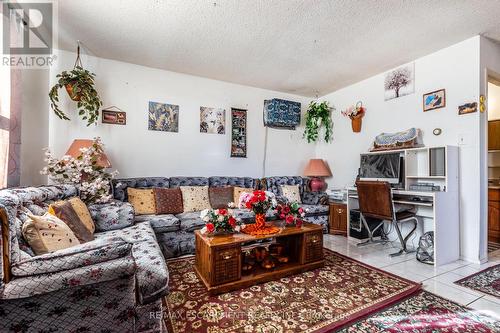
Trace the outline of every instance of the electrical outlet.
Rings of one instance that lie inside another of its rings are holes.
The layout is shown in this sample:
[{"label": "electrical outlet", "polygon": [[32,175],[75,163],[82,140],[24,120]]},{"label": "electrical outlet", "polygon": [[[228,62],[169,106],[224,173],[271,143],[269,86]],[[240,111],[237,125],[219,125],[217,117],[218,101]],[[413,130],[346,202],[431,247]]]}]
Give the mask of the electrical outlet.
[{"label": "electrical outlet", "polygon": [[468,133],[462,133],[458,135],[458,145],[462,146],[466,146],[470,144],[470,134]]}]

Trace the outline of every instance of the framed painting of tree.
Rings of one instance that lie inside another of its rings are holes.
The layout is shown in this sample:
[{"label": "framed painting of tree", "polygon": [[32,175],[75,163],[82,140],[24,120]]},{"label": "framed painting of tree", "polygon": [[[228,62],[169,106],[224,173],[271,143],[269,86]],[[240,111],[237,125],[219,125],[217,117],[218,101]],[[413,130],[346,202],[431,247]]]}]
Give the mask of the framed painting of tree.
[{"label": "framed painting of tree", "polygon": [[386,73],[384,77],[385,101],[397,98],[414,93],[415,88],[414,83],[414,63],[413,63],[400,67]]}]

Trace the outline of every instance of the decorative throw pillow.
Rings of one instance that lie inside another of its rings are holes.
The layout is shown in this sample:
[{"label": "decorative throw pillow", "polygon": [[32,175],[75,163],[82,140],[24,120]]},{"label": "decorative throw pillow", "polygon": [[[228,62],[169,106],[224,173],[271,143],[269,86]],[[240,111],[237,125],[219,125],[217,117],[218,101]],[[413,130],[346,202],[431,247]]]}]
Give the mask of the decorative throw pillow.
[{"label": "decorative throw pillow", "polygon": [[298,185],[282,185],[281,188],[283,196],[290,202],[294,202],[301,203],[300,191]]},{"label": "decorative throw pillow", "polygon": [[23,224],[22,231],[23,236],[30,246],[36,255],[44,254],[68,248],[80,244],[77,238],[69,227],[61,220],[55,216],[48,213],[46,213],[42,216],[29,215],[29,219]]},{"label": "decorative throw pillow", "polygon": [[155,205],[155,198],[153,189],[145,189],[127,188],[128,198],[129,203],[133,206],[136,215],[142,215],[155,214],[156,210]]},{"label": "decorative throw pillow", "polygon": [[183,204],[184,212],[190,212],[201,211],[205,209],[209,209],[211,208],[209,200],[208,186],[181,186],[180,188],[182,192]]},{"label": "decorative throw pillow", "polygon": [[154,188],[154,193],[156,208],[156,214],[178,214],[183,212],[183,202],[182,193],[179,188]]},{"label": "decorative throw pillow", "polygon": [[254,189],[250,188],[236,187],[234,187],[234,194],[233,201],[238,207],[241,194],[246,193],[253,193]]},{"label": "decorative throw pillow", "polygon": [[89,241],[94,240],[93,233],[81,220],[77,214],[73,207],[69,201],[59,201],[54,203],[49,206],[48,212],[53,215],[57,217],[69,226],[81,244]]},{"label": "decorative throw pillow", "polygon": [[215,209],[227,208],[228,207],[228,203],[233,202],[234,197],[233,196],[233,187],[210,187],[209,190],[209,196],[211,207]]},{"label": "decorative throw pillow", "polygon": [[77,197],[74,197],[67,200],[72,206],[78,216],[82,222],[86,227],[93,234],[95,231],[95,225],[87,206],[81,199]]}]

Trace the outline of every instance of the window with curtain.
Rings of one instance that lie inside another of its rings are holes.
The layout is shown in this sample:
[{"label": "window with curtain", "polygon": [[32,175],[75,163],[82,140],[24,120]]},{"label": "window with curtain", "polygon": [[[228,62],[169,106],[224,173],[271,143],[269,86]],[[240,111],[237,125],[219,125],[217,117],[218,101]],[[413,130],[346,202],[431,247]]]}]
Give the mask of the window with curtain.
[{"label": "window with curtain", "polygon": [[11,88],[10,82],[11,78],[10,75],[10,68],[5,66],[0,66],[0,188],[7,187],[7,183],[9,164],[9,155],[10,133],[10,86]]}]

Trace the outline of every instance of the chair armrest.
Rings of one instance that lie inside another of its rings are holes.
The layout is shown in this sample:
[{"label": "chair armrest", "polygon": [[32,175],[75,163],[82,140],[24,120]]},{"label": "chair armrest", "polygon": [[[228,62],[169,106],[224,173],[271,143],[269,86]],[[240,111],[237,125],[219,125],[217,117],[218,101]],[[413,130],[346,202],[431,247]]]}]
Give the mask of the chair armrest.
[{"label": "chair armrest", "polygon": [[102,204],[94,204],[87,206],[94,221],[95,227],[98,232],[120,229],[134,225],[134,209],[130,203],[116,200],[113,200],[108,203]]},{"label": "chair armrest", "polygon": [[304,191],[303,194],[302,199],[302,203],[312,205],[317,205],[319,204],[324,205],[328,205],[328,195],[324,192],[316,192]]},{"label": "chair armrest", "polygon": [[124,257],[91,265],[54,273],[40,274],[30,276],[15,278],[3,286],[0,290],[0,299],[14,299],[30,297],[55,291],[69,288],[89,285],[119,279],[125,279],[136,272],[136,265],[133,257],[130,255]]},{"label": "chair armrest", "polygon": [[120,238],[116,237],[109,239],[99,239],[66,249],[33,257],[14,263],[11,267],[12,274],[19,277],[50,273],[69,270],[112,260],[130,255],[133,245]]}]

